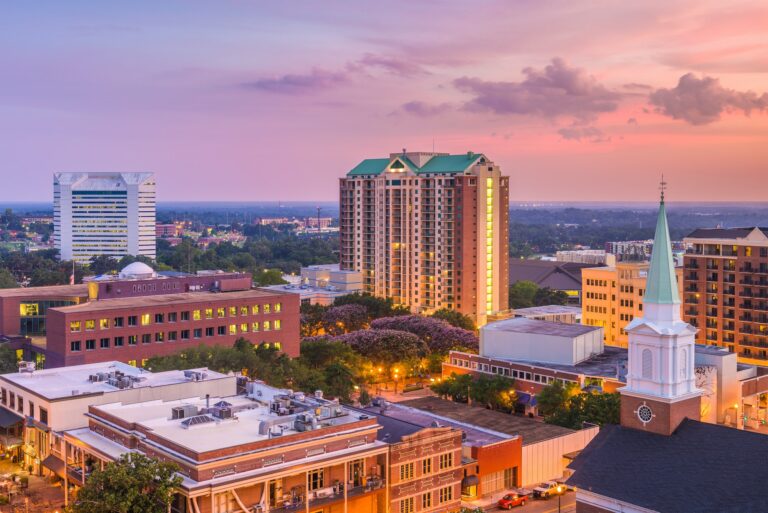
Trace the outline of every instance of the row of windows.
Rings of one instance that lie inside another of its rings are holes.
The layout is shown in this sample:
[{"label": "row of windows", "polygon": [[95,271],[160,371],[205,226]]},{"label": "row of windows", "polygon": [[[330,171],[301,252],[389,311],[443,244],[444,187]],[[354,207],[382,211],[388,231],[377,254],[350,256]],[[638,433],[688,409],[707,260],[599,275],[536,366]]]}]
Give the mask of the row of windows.
[{"label": "row of windows", "polygon": [[[160,332],[141,334],[141,344],[161,343],[167,341],[172,342],[178,340],[189,340],[191,333],[191,338],[200,339],[204,337],[223,336],[250,333],[257,333],[261,331],[281,330],[281,320],[276,320],[273,322],[269,321],[259,322],[236,324],[232,324],[228,326],[206,327],[204,333],[202,328],[197,328],[193,330],[188,330]],[[139,335],[130,335],[126,337],[117,336],[113,339],[107,338],[99,338],[99,348],[107,350],[110,346],[117,347],[123,347],[127,341],[128,346],[138,345]],[[70,352],[78,352],[82,350],[81,340],[70,341]],[[96,339],[86,339],[85,344],[85,351],[96,350]],[[277,342],[276,348],[280,348]]]},{"label": "row of windows", "polygon": [[598,313],[607,314],[608,310],[608,307],[590,305],[586,305],[585,307],[587,312],[594,313]]},{"label": "row of windows", "polygon": [[[24,401],[23,397],[5,389],[6,388],[0,388],[0,401],[4,406],[8,407],[11,411],[15,410],[23,416],[24,414]],[[39,407],[37,420],[44,424],[48,424],[48,413],[46,409],[42,407]],[[28,411],[27,416],[35,419],[35,405],[33,401],[27,400]]]},{"label": "row of windows", "polygon": [[[400,481],[406,481],[415,478],[415,462],[409,462],[400,465]],[[440,455],[438,459],[438,466],[439,470],[449,469],[453,467],[453,453],[449,452]],[[432,459],[428,458],[421,461],[421,475],[427,475],[432,473]]]},{"label": "row of windows", "polygon": [[545,375],[503,367],[456,358],[451,358],[451,364],[456,366],[474,369],[486,373],[495,374],[525,381],[530,381],[535,383],[550,384],[556,381],[563,383],[577,383],[575,381],[557,378],[551,376]]},{"label": "row of windows", "polygon": [[[416,497],[409,497],[404,499],[400,500],[400,513],[413,513],[415,510]],[[438,494],[438,504],[442,504],[453,500],[453,488],[450,486],[439,489]],[[432,492],[428,492],[421,495],[421,508],[424,510],[431,508],[433,503]]]},{"label": "row of windows", "polygon": [[[261,312],[265,314],[282,312],[282,303],[276,303],[272,305],[268,304],[236,307],[232,306],[228,308],[220,307],[216,309],[210,308],[188,311],[164,313],[157,313],[153,316],[148,313],[137,316],[127,316],[127,326],[135,326],[139,325],[144,326],[152,324],[153,320],[155,324],[171,323],[178,322],[180,313],[181,321],[209,319],[231,317],[252,315],[257,315]],[[82,331],[83,327],[87,331],[94,331],[98,325],[99,329],[110,329],[110,318],[101,318],[82,321],[70,321],[70,332],[74,333]],[[120,328],[125,326],[126,317],[116,317],[111,320],[113,328]]]}]

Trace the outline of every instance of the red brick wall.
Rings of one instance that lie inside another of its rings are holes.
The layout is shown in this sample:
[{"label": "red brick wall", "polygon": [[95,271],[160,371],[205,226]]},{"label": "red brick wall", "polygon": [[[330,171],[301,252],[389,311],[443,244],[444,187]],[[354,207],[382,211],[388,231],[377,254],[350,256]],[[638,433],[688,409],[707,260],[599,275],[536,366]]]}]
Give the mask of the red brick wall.
[{"label": "red brick wall", "polygon": [[[621,425],[635,429],[666,435],[670,435],[685,418],[700,420],[700,408],[701,398],[697,397],[669,404],[664,402],[649,400],[622,394],[621,401]],[[644,425],[639,419],[635,412],[643,403],[647,404],[655,415],[650,422]]]},{"label": "red brick wall", "polygon": [[[47,368],[117,360],[124,362],[135,359],[139,365],[144,358],[173,354],[201,344],[231,346],[239,338],[245,338],[254,344],[281,342],[283,352],[295,358],[299,354],[300,336],[299,296],[295,294],[282,294],[266,297],[258,296],[248,299],[227,299],[226,294],[207,295],[199,300],[182,305],[155,305],[137,308],[122,308],[97,312],[64,312],[53,309],[48,311],[46,361]],[[219,307],[227,308],[227,317],[210,319],[192,320],[192,310]],[[252,322],[274,321],[281,320],[281,329],[252,333],[250,329]],[[149,313],[151,321],[147,326],[127,326],[127,316],[140,316]],[[280,313],[263,314],[263,304],[274,304],[279,302],[283,306]],[[82,321],[82,332],[70,333],[69,321]],[[102,330],[97,327],[99,318],[109,318],[110,328]],[[85,331],[84,322],[91,319],[96,320],[96,330]],[[116,329],[113,325],[113,317],[124,317],[124,327]],[[81,351],[72,353],[70,343],[76,340],[81,342]],[[100,348],[100,338],[110,338],[110,347],[105,349]],[[174,323],[166,322],[171,311],[178,313],[178,321]],[[154,324],[154,315],[164,313],[164,324]],[[249,306],[249,315],[239,316],[239,306]],[[260,304],[259,314],[250,315],[250,305]],[[229,318],[229,306],[238,307],[238,316]],[[237,324],[238,334],[229,336],[229,324]],[[86,351],[87,339],[95,340],[95,350]],[[117,336],[123,337],[123,347],[115,347],[113,339]],[[181,321],[181,311],[190,311],[190,321]],[[177,331],[177,341],[168,341],[168,331]],[[164,332],[164,342],[155,342],[155,332]],[[241,333],[240,326],[243,322],[249,326],[249,333]],[[181,330],[189,330],[190,339],[181,339]],[[132,335],[137,337],[137,345],[129,345],[128,338]],[[150,334],[151,342],[147,344],[142,343],[143,334]],[[226,326],[226,335],[218,335],[218,326]],[[202,329],[202,338],[194,338],[194,329]],[[205,330],[210,327],[214,330],[214,336],[206,337]]]}]

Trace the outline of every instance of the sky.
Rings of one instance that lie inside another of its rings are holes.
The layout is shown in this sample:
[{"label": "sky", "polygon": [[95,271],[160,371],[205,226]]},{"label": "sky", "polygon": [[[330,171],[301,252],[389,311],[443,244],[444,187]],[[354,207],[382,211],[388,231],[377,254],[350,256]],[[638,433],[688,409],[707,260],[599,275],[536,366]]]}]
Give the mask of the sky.
[{"label": "sky", "polygon": [[768,5],[767,1],[673,0],[637,2],[526,0],[384,1],[133,0],[129,2],[59,0],[0,3],[0,201],[51,201],[54,171],[155,171],[159,201],[247,201],[336,200],[339,178],[364,158],[383,157],[402,150],[483,153],[509,175],[512,201],[650,201],[656,197],[661,173],[669,184],[670,201],[766,201],[768,194]]}]

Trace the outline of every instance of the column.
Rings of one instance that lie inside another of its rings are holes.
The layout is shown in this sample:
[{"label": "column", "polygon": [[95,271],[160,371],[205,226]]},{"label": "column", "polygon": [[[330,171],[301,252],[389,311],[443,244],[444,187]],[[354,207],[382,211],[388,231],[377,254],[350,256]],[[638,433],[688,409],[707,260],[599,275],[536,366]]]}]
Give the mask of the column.
[{"label": "column", "polygon": [[344,497],[344,513],[347,513],[348,509],[348,497],[349,477],[348,468],[349,462],[345,460],[344,465],[344,471],[342,483],[343,483]]}]

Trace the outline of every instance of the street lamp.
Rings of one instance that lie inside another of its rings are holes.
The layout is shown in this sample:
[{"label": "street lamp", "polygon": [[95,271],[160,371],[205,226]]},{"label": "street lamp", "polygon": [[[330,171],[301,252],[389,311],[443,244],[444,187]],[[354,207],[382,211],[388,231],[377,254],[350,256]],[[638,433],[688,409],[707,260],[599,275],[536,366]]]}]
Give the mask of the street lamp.
[{"label": "street lamp", "polygon": [[558,485],[557,487],[558,499],[558,513],[561,513],[561,499],[563,490],[563,486],[562,485]]}]

